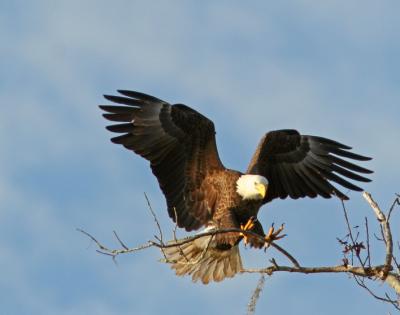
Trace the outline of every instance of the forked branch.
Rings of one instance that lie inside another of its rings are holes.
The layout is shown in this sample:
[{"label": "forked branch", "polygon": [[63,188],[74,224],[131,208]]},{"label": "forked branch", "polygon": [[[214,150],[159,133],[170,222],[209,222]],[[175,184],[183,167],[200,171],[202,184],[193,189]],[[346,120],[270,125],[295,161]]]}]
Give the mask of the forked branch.
[{"label": "forked branch", "polygon": [[[352,275],[358,284],[369,292],[371,295],[380,300],[391,303],[396,309],[400,310],[400,305],[399,301],[400,293],[400,267],[393,253],[394,248],[392,235],[390,225],[390,219],[393,211],[397,205],[400,205],[400,197],[398,194],[386,216],[369,193],[364,192],[363,196],[372,208],[375,216],[379,223],[381,234],[381,239],[385,246],[386,254],[384,263],[377,265],[371,265],[371,253],[369,235],[369,228],[368,219],[365,218],[366,241],[367,247],[367,257],[362,257],[361,251],[365,249],[364,242],[358,242],[359,232],[354,236],[345,205],[346,204],[342,203],[345,218],[348,231],[347,237],[350,241],[339,240],[342,245],[345,246],[343,264],[339,265],[312,267],[307,267],[303,266],[295,259],[293,255],[280,246],[273,242],[269,245],[274,248],[290,262],[291,266],[283,265],[279,265],[274,258],[270,260],[271,265],[263,268],[245,269],[241,270],[241,273],[260,273],[262,276],[253,294],[248,306],[248,314],[254,314],[256,304],[263,286],[265,274],[270,276],[277,272],[284,272],[308,274],[331,273],[344,273]],[[152,216],[156,224],[159,236],[155,235],[155,240],[151,240],[137,247],[128,247],[119,237],[115,231],[114,235],[120,247],[116,249],[109,248],[101,243],[93,236],[87,232],[81,229],[76,229],[91,239],[98,247],[97,252],[110,256],[115,260],[117,256],[135,252],[153,247],[158,248],[162,250],[171,247],[179,247],[187,243],[203,237],[212,236],[223,233],[230,233],[234,232],[251,237],[258,238],[262,241],[265,241],[263,237],[251,231],[236,228],[228,229],[214,230],[179,239],[176,236],[176,226],[174,230],[174,242],[164,242],[163,233],[161,227],[148,199],[146,195],[146,200]],[[372,290],[368,288],[366,281],[375,281],[378,279],[384,281],[396,292],[397,299],[392,299],[386,292],[385,297],[381,297],[375,294]],[[358,265],[354,265],[353,258],[351,264],[345,256],[349,253],[356,256]],[[400,251],[399,242],[397,245]],[[165,258],[164,262],[169,262]]]}]

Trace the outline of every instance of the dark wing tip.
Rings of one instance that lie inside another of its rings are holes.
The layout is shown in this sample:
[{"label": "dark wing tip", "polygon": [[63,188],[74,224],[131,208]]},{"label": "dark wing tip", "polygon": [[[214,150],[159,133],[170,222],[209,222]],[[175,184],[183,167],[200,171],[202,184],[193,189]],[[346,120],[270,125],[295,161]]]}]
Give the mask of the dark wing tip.
[{"label": "dark wing tip", "polygon": [[113,131],[112,128],[113,125],[108,126],[104,127],[109,131]]},{"label": "dark wing tip", "polygon": [[116,96],[108,95],[104,94],[103,97],[108,100],[113,102],[115,97]]},{"label": "dark wing tip", "polygon": [[112,95],[106,95],[105,93],[104,98],[114,103],[131,106],[139,107],[143,106],[145,100],[141,99],[137,99],[129,97],[116,96]]},{"label": "dark wing tip", "polygon": [[119,93],[125,96],[136,99],[144,101],[155,102],[163,102],[163,101],[155,97],[141,92],[126,90],[119,89],[118,92]]},{"label": "dark wing tip", "polygon": [[119,96],[109,95],[104,94],[103,97],[108,100],[112,102],[117,103],[128,105],[130,100],[130,99]]},{"label": "dark wing tip", "polygon": [[127,140],[131,138],[131,135],[129,134],[124,134],[116,137],[114,137],[110,139],[111,141],[112,142],[116,144],[122,144],[123,146],[124,142],[125,144]]},{"label": "dark wing tip", "polygon": [[353,153],[354,154],[350,157],[356,160],[363,161],[368,161],[373,159],[371,157],[367,157],[365,156]]},{"label": "dark wing tip", "polygon": [[328,138],[317,136],[305,136],[310,138],[313,140],[322,144],[334,146],[341,149],[350,150],[353,148],[349,146],[334,140]]},{"label": "dark wing tip", "polygon": [[122,124],[118,124],[106,126],[106,129],[112,132],[119,133],[128,133],[133,131],[134,130],[134,126],[133,123],[124,123]]},{"label": "dark wing tip", "polygon": [[369,161],[373,159],[372,157],[363,156],[363,161]]},{"label": "dark wing tip", "polygon": [[139,94],[143,94],[143,93],[135,91],[128,90],[122,89],[118,89],[117,92],[125,96],[136,98],[139,98],[137,97]]},{"label": "dark wing tip", "polygon": [[[363,173],[366,174],[371,174],[375,172],[369,169],[363,168]],[[366,161],[368,161],[367,159]]]}]

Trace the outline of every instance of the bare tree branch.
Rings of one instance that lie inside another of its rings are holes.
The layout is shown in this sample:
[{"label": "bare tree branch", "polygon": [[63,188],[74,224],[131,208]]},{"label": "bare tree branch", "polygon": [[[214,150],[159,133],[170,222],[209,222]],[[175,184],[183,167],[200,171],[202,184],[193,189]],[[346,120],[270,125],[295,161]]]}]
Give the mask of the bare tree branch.
[{"label": "bare tree branch", "polygon": [[[93,236],[87,232],[82,229],[78,228],[76,230],[87,236],[96,243],[100,250],[99,253],[106,254],[115,257],[122,254],[126,254],[134,252],[152,247],[156,247],[161,249],[173,247],[178,247],[182,245],[193,241],[200,238],[210,236],[214,236],[220,234],[235,232],[239,234],[246,234],[252,237],[258,238],[261,240],[265,239],[261,236],[251,231],[247,231],[240,229],[235,228],[214,230],[207,232],[201,233],[191,236],[180,239],[175,241],[171,243],[162,243],[158,241],[149,240],[148,242],[139,246],[132,248],[110,249],[101,243]],[[276,244],[272,241],[271,247],[275,248],[285,256],[296,266],[300,266],[294,257],[281,247]]]},{"label": "bare tree branch", "polygon": [[378,275],[382,271],[385,266],[383,265],[379,266],[367,267],[366,268],[353,266],[349,265],[324,266],[318,267],[299,267],[281,266],[274,264],[268,267],[256,269],[244,269],[240,272],[245,273],[264,273],[270,275],[276,272],[280,272],[301,273],[306,274],[329,273],[350,273],[358,276],[369,277],[373,277]]},{"label": "bare tree branch", "polygon": [[[381,279],[385,280],[388,274],[391,267],[393,255],[393,243],[392,236],[390,228],[389,220],[387,220],[385,214],[381,210],[378,205],[373,199],[371,195],[367,192],[363,192],[363,196],[367,201],[370,205],[374,212],[383,230],[385,243],[386,245],[386,250],[385,267],[382,272]],[[388,218],[394,207],[395,203],[394,203],[390,210]]]},{"label": "bare tree branch", "polygon": [[[358,240],[362,237],[358,226],[352,227],[349,218],[344,202],[342,200],[342,206],[348,233],[343,239],[337,239],[345,247],[343,265],[311,267],[301,266],[294,256],[273,241],[269,245],[287,258],[293,266],[279,265],[274,258],[270,259],[271,265],[263,268],[244,268],[240,273],[257,273],[261,276],[248,304],[247,313],[251,315],[255,313],[256,304],[259,298],[265,282],[265,274],[270,276],[278,272],[284,272],[308,274],[333,273],[342,273],[351,274],[357,283],[376,299],[392,304],[396,309],[400,311],[400,300],[391,299],[388,293],[383,297],[376,294],[367,286],[367,281],[375,281],[379,279],[387,283],[396,293],[400,298],[400,267],[393,254],[393,240],[389,221],[396,206],[400,204],[400,195],[395,199],[386,216],[368,192],[364,192],[363,196],[372,208],[375,216],[378,220],[382,238],[374,236],[385,244],[386,255],[384,263],[379,265],[372,265],[369,221],[365,216],[365,229],[367,249],[366,257],[360,251],[365,248],[362,241]],[[264,237],[248,230],[234,228],[228,229],[213,230],[178,239],[176,235],[177,224],[173,231],[174,241],[165,243],[161,226],[146,194],[145,198],[158,230],[159,236],[155,235],[155,240],[150,240],[146,243],[136,247],[130,248],[123,242],[115,231],[113,233],[121,248],[111,249],[101,243],[92,235],[81,229],[76,229],[91,239],[98,247],[97,252],[113,257],[114,262],[118,255],[131,253],[153,247],[160,248],[164,255],[165,262],[169,263],[162,249],[173,247],[178,247],[203,237],[210,237],[209,245],[212,239],[218,234],[234,232],[264,241]],[[349,253],[356,256],[358,266],[352,261],[350,265],[346,257]],[[398,250],[400,250],[400,244],[397,242]]]}]

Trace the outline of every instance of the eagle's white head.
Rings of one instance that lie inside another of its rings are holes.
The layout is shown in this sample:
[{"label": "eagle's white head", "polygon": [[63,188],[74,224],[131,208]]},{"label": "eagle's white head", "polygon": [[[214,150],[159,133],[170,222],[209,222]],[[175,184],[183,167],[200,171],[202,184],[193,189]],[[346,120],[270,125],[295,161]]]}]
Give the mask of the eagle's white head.
[{"label": "eagle's white head", "polygon": [[255,175],[245,174],[238,179],[236,183],[237,187],[236,192],[245,200],[260,200],[264,198],[266,194],[268,186],[268,180],[264,177],[259,175]]}]

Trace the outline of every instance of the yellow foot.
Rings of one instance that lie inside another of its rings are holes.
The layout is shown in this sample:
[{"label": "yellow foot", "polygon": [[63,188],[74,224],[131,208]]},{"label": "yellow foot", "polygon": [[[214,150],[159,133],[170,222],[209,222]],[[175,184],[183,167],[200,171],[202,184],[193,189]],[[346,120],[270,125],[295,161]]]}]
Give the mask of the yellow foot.
[{"label": "yellow foot", "polygon": [[274,240],[275,241],[281,239],[286,236],[286,234],[278,235],[283,231],[284,227],[284,224],[282,224],[276,231],[275,229],[273,223],[265,237],[265,248],[268,248]]},{"label": "yellow foot", "polygon": [[[242,231],[250,231],[254,227],[254,223],[256,219],[253,217],[251,217],[244,226],[242,223],[240,227]],[[241,232],[240,234],[243,238],[245,246],[250,243],[249,238],[252,236],[249,236],[245,233]]]}]

